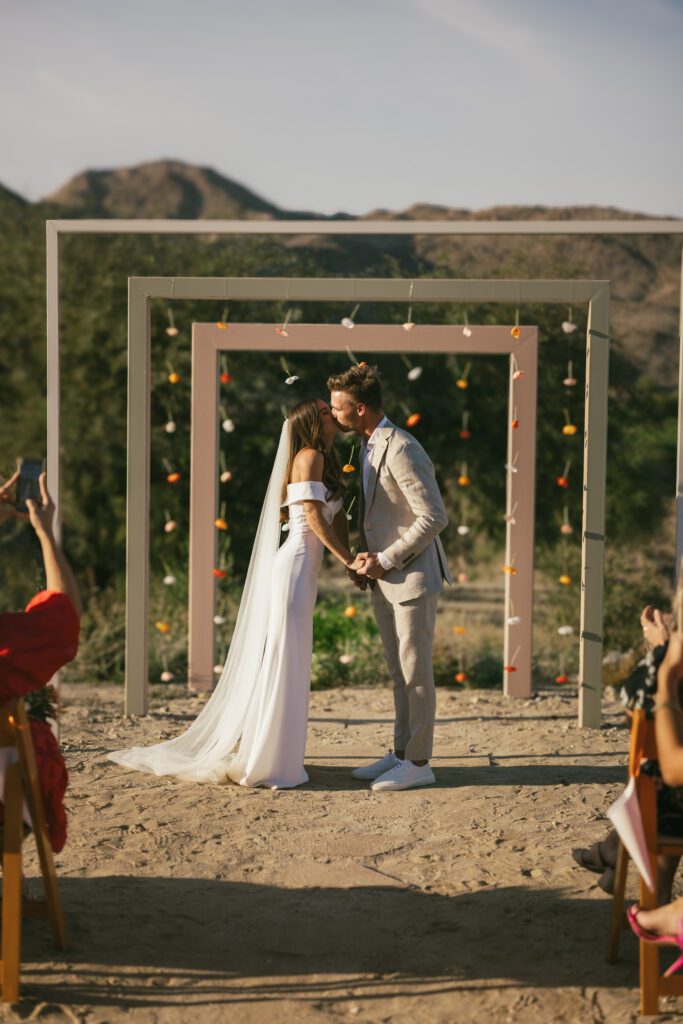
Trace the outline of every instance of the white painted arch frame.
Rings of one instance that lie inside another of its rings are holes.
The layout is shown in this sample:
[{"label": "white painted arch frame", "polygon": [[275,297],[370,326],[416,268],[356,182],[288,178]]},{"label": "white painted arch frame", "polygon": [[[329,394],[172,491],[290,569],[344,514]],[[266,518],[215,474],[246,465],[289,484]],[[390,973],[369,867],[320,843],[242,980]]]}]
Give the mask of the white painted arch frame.
[{"label": "white painted arch frame", "polygon": [[[461,327],[450,325],[416,325],[409,334],[399,324],[357,325],[352,334],[339,324],[289,324],[287,340],[275,333],[274,324],[232,323],[227,331],[212,323],[194,323],[192,333],[192,364],[188,683],[193,690],[213,689],[215,588],[212,571],[216,563],[217,535],[212,523],[218,513],[219,389],[218,376],[220,352],[338,352],[340,369],[346,362],[347,347],[351,341],[355,355],[368,359],[378,354],[427,354],[508,355],[509,368],[507,464],[515,463],[516,472],[507,474],[506,512],[515,509],[514,520],[507,518],[505,565],[515,564],[522,571],[505,575],[504,628],[504,666],[514,660],[515,673],[503,672],[503,689],[507,696],[528,697],[532,691],[532,628],[535,519],[535,486],[538,330],[534,327],[520,326],[520,338],[513,338],[509,327],[471,325],[469,338],[464,336]],[[515,405],[519,406],[519,427],[511,428]],[[525,379],[514,382],[514,370],[523,372]],[[522,619],[517,625],[508,622],[513,615]]]},{"label": "white painted arch frame", "polygon": [[126,713],[146,714],[148,681],[147,641],[149,566],[149,454],[150,444],[149,397],[151,366],[151,301],[157,299],[228,301],[372,303],[378,302],[407,303],[498,303],[514,305],[537,303],[588,304],[584,446],[579,687],[579,725],[599,728],[601,714],[605,491],[609,341],[609,283],[597,281],[461,280],[223,278],[134,278],[129,278],[128,447],[126,597]]}]

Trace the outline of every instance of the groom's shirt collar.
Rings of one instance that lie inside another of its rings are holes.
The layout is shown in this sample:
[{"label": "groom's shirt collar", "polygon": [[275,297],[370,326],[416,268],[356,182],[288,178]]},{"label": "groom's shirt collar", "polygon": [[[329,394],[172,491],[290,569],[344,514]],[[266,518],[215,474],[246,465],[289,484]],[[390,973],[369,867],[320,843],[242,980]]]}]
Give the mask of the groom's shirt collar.
[{"label": "groom's shirt collar", "polygon": [[385,415],[375,428],[373,432],[365,442],[366,447],[371,447],[375,445],[379,439],[378,432],[381,428],[387,426],[389,422],[387,416]]}]

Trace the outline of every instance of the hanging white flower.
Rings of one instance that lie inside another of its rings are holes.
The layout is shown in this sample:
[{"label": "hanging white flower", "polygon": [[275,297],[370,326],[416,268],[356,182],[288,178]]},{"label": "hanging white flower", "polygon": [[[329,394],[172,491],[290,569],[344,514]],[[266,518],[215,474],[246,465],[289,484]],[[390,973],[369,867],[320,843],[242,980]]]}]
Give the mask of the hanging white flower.
[{"label": "hanging white flower", "polygon": [[221,425],[224,432],[229,433],[234,432],[235,428],[235,424],[233,420],[227,418],[223,420]]},{"label": "hanging white flower", "polygon": [[214,624],[219,626],[225,624],[227,618],[219,614],[215,614],[213,618]]},{"label": "hanging white flower", "polygon": [[407,379],[411,381],[417,381],[421,376],[424,369],[420,366],[415,366],[409,370],[407,375]]},{"label": "hanging white flower", "polygon": [[171,586],[175,585],[176,581],[176,577],[171,574],[166,574],[163,579],[163,584],[167,586]]},{"label": "hanging white flower", "polygon": [[569,625],[562,625],[557,630],[558,634],[565,637],[573,635],[574,631],[573,626]]}]

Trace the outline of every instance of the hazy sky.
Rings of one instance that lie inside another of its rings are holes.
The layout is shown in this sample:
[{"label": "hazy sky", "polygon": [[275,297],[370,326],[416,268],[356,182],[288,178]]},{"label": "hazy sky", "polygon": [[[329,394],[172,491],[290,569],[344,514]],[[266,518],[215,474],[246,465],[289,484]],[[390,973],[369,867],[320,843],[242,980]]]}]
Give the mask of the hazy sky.
[{"label": "hazy sky", "polygon": [[115,0],[0,0],[0,182],[32,199],[48,194],[81,169],[121,166],[167,157],[211,166],[285,208],[362,213],[377,207],[400,209],[419,201],[472,208],[501,204],[603,204],[652,213],[683,215],[683,0],[255,0]]}]

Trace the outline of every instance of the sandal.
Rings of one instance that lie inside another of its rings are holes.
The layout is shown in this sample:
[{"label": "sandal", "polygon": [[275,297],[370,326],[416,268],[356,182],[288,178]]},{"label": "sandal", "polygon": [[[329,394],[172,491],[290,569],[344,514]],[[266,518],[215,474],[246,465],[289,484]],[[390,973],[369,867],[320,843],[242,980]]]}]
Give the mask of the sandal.
[{"label": "sandal", "polygon": [[679,936],[663,935],[658,935],[642,927],[637,920],[637,916],[641,908],[636,904],[627,909],[626,913],[628,922],[633,932],[640,940],[651,944],[673,946],[678,946],[682,954],[664,973],[664,977],[670,977],[683,967],[683,918],[679,926]]},{"label": "sandal", "polygon": [[598,874],[603,874],[609,869],[614,870],[615,866],[606,862],[600,851],[602,841],[598,841],[588,848],[576,848],[572,850],[572,856],[575,862],[582,868]]}]

